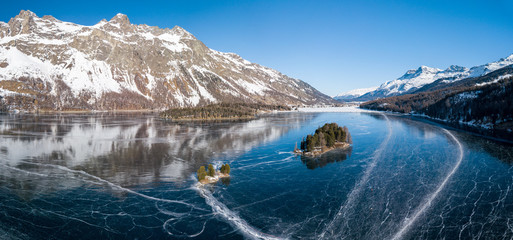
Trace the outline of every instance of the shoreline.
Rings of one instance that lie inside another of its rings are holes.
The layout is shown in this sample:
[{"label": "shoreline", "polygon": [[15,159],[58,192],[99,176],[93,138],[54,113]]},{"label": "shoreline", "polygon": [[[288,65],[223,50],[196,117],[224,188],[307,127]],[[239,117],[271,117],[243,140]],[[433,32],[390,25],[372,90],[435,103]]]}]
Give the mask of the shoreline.
[{"label": "shoreline", "polygon": [[185,118],[175,119],[171,118],[161,117],[162,119],[167,120],[179,122],[197,122],[208,121],[206,122],[215,121],[232,121],[251,120],[258,119],[259,117],[272,114],[275,113],[285,113],[290,112],[292,111],[284,110],[271,110],[269,111],[260,111],[253,116],[233,117],[229,117],[209,118]]},{"label": "shoreline", "polygon": [[228,178],[231,176],[228,174],[222,173],[218,171],[217,170],[214,176],[215,177],[208,176],[204,177],[206,178],[197,182],[201,184],[202,185],[210,184],[214,183],[217,183],[220,179],[224,178]]},{"label": "shoreline", "polygon": [[508,135],[513,134],[510,132],[493,129],[482,128],[470,125],[468,125],[456,122],[455,123],[442,120],[434,118],[423,116],[404,114],[398,114],[399,116],[404,118],[408,118],[412,120],[431,124],[454,130],[461,131],[469,134],[475,136],[507,144],[513,145],[513,138],[505,138],[496,135]]},{"label": "shoreline", "polygon": [[0,114],[44,114],[65,114],[84,113],[88,113],[92,114],[99,113],[150,113],[161,112],[158,110],[144,109],[141,109],[137,110],[64,110],[60,111],[56,110],[49,110],[27,111],[23,111],[19,110],[0,112]]},{"label": "shoreline", "polygon": [[[129,113],[133,112],[154,113],[159,113],[165,110],[151,109],[128,109],[106,110],[87,110],[83,109],[79,110],[48,110],[12,110],[0,112],[0,114],[61,114],[84,113]],[[301,112],[299,113],[320,112],[379,112],[376,110],[363,109],[356,106],[347,106],[339,107],[333,106],[311,107],[308,106],[304,107],[300,107],[294,110],[276,110],[260,111],[253,117],[243,117],[239,119],[246,119],[257,118],[262,115],[266,115],[276,113]],[[175,121],[201,121],[207,119],[176,119],[166,118]],[[239,117],[235,117],[233,118],[226,118],[212,119],[215,120],[226,120],[235,119]]]},{"label": "shoreline", "polygon": [[301,107],[291,111],[290,112],[312,113],[321,112],[325,112],[346,113],[351,113],[370,112],[377,112],[374,110],[372,110],[361,108],[358,106],[349,106],[335,107],[331,106],[329,107]]},{"label": "shoreline", "polygon": [[493,129],[482,127],[479,125],[471,125],[464,122],[450,122],[446,120],[435,118],[425,115],[416,114],[404,113],[389,111],[376,110],[368,109],[364,109],[368,112],[377,112],[390,114],[395,115],[399,117],[406,118],[416,121],[423,122],[459,131],[465,132],[472,135],[499,142],[507,144],[513,144],[513,137],[509,138],[503,137],[500,136],[513,136],[513,132],[508,132],[507,130]]},{"label": "shoreline", "polygon": [[318,157],[324,154],[334,150],[343,149],[347,149],[352,146],[351,145],[351,144],[343,142],[342,143],[338,142],[332,147],[330,147],[320,151],[305,152],[300,150],[295,150],[294,153],[300,155],[308,157]]},{"label": "shoreline", "polygon": [[258,118],[258,116],[248,116],[246,117],[230,117],[210,118],[205,118],[207,119],[199,118],[183,118],[177,119],[162,117],[161,118],[165,120],[180,122],[193,122],[212,121],[231,121],[248,120],[252,120]]}]

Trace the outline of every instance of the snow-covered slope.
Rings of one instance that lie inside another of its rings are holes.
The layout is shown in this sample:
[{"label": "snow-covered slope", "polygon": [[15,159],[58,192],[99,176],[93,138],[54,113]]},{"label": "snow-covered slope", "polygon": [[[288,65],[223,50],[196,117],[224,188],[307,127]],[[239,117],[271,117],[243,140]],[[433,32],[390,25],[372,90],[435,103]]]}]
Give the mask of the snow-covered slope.
[{"label": "snow-covered slope", "polygon": [[505,58],[503,58],[498,61],[478,66],[472,67],[469,71],[468,77],[475,77],[482,76],[493,71],[500,69],[513,64],[513,54]]},{"label": "snow-covered slope", "polygon": [[126,15],[118,14],[109,21],[103,20],[92,26],[84,26],[58,20],[49,15],[40,18],[30,11],[21,11],[19,15],[11,19],[8,23],[0,22],[0,95],[3,105],[13,109],[36,110],[59,110],[82,109],[102,110],[117,109],[158,109],[230,101],[244,101],[274,104],[297,104],[302,105],[330,103],[334,100],[300,80],[291,78],[277,71],[248,61],[233,53],[224,53],[210,49],[188,32],[177,26],[171,29],[131,24]]},{"label": "snow-covered slope", "polygon": [[471,77],[479,77],[491,72],[513,64],[513,54],[508,57],[501,59],[498,61],[478,66],[473,67],[469,69],[461,66],[453,65],[444,70],[441,69],[422,66],[417,69],[408,70],[404,75],[397,79],[389,81],[384,83],[376,89],[358,97],[357,100],[370,100],[378,98],[400,95],[410,93],[426,85],[441,79],[444,83],[449,83]]},{"label": "snow-covered slope", "polygon": [[333,97],[334,99],[339,100],[351,100],[359,97],[363,95],[372,91],[376,90],[379,87],[371,87],[369,88],[364,88],[356,89],[341,93]]}]

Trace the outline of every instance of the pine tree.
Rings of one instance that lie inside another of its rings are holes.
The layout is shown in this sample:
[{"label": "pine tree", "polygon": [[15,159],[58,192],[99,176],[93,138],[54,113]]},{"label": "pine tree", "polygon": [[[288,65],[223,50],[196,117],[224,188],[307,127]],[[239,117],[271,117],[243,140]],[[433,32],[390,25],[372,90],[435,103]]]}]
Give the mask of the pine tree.
[{"label": "pine tree", "polygon": [[314,143],[313,144],[313,139],[312,135],[307,135],[306,142],[306,150],[309,152],[313,151]]},{"label": "pine tree", "polygon": [[207,175],[213,177],[214,177],[215,173],[215,172],[214,168],[212,164],[209,164],[208,166],[208,170]]},{"label": "pine tree", "polygon": [[326,137],[326,146],[329,147],[330,147],[334,146],[335,142],[335,139],[333,135],[327,134]]},{"label": "pine tree", "polygon": [[205,167],[203,166],[201,166],[197,172],[197,176],[199,181],[204,180],[207,174],[205,170]]}]

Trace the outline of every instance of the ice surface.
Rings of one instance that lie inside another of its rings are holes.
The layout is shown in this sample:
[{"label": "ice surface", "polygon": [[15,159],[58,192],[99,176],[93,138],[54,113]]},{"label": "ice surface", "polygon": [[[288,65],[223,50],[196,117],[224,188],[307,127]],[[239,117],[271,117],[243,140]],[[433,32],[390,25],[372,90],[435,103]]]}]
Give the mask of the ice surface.
[{"label": "ice surface", "polygon": [[[10,239],[28,239],[47,234],[55,237],[70,236],[86,239],[131,237],[141,239],[213,238],[234,239],[246,238],[265,239],[291,238],[312,239],[470,239],[484,237],[510,239],[513,235],[510,214],[513,210],[512,147],[495,143],[461,132],[449,131],[436,126],[381,112],[292,112],[275,114],[256,120],[243,122],[193,123],[173,123],[159,120],[149,114],[117,115],[113,114],[27,115],[5,115],[0,117],[0,236]],[[315,168],[307,168],[300,157],[292,154],[293,144],[326,122],[334,122],[347,126],[353,137],[353,150],[349,156],[335,153],[328,156],[328,163]],[[229,162],[232,170],[230,180],[199,187],[194,174],[198,167],[210,163],[216,166]]]}]

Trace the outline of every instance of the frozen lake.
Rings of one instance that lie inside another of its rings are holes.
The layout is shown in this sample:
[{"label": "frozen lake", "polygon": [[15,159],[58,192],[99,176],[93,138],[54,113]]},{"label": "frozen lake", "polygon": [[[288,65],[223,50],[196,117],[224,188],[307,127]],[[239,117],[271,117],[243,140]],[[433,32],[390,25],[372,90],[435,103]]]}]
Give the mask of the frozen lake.
[{"label": "frozen lake", "polygon": [[[276,113],[253,121],[205,123],[176,123],[160,120],[156,115],[140,113],[124,114],[0,115],[0,239],[6,239],[110,239],[252,239],[297,239],[513,239],[513,147],[435,125],[395,116],[368,112],[307,112]],[[306,159],[292,154],[295,144],[327,121],[348,127],[353,139],[352,150],[329,153],[318,159]],[[230,179],[207,187],[198,186],[194,173],[199,167],[210,163],[218,165],[229,163],[232,170]]]}]

